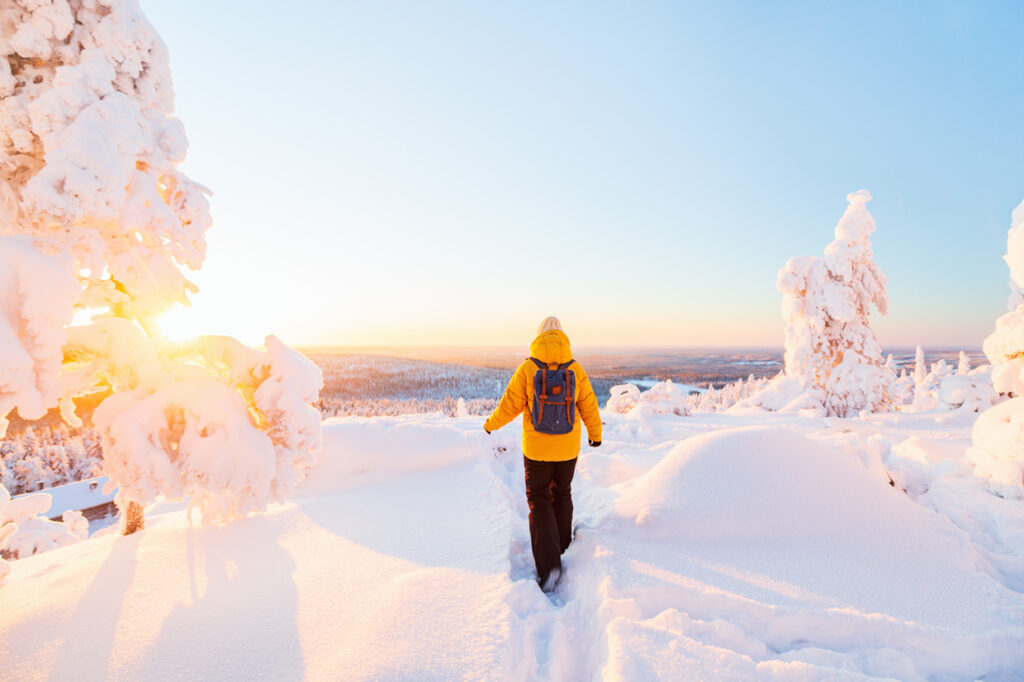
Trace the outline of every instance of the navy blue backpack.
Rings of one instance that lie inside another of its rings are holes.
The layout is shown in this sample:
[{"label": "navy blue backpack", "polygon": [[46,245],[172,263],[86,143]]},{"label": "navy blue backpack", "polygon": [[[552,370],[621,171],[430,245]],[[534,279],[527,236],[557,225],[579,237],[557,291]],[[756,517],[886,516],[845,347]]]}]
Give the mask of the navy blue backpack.
[{"label": "navy blue backpack", "polygon": [[534,393],[531,418],[534,429],[540,433],[556,435],[569,433],[573,430],[576,410],[575,401],[576,377],[574,372],[568,368],[575,360],[557,365],[557,369],[548,369],[548,365],[535,358],[529,358],[539,367],[534,376]]}]

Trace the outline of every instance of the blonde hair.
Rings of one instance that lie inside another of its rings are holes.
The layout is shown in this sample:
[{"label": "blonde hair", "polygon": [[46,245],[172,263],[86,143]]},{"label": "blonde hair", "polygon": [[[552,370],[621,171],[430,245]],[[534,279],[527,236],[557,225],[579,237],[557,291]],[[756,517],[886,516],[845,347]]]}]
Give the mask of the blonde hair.
[{"label": "blonde hair", "polygon": [[562,327],[558,318],[554,316],[548,316],[540,325],[537,332],[538,336],[543,333],[548,331],[557,330],[561,331]]}]

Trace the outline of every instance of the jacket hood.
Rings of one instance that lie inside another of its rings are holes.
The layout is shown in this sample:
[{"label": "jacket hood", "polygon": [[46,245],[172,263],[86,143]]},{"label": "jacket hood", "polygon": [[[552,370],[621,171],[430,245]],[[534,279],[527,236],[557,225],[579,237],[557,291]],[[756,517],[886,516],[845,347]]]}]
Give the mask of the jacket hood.
[{"label": "jacket hood", "polygon": [[561,364],[567,362],[573,358],[569,340],[566,334],[560,330],[551,330],[539,334],[530,345],[530,352],[532,357],[536,358],[542,362],[550,364],[555,363]]}]

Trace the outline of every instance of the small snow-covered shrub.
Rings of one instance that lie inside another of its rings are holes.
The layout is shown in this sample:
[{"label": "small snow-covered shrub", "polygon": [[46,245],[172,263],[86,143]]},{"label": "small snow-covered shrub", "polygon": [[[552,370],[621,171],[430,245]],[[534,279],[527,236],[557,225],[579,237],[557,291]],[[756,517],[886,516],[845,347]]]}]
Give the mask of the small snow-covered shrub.
[{"label": "small snow-covered shrub", "polygon": [[220,520],[263,509],[272,501],[282,501],[313,466],[321,443],[320,412],[313,406],[322,382],[319,368],[272,336],[267,338],[265,352],[249,348],[229,337],[203,337],[176,347],[175,353],[157,353],[154,347],[136,346],[138,366],[128,367],[114,359],[110,351],[126,343],[125,334],[142,345],[138,330],[114,320],[103,335],[76,338],[81,363],[76,377],[82,382],[102,381],[111,368],[128,369],[141,381],[131,389],[117,392],[99,405],[93,417],[104,443],[104,474],[109,475],[108,489],[118,488],[118,499],[146,505],[162,494],[174,500],[188,497],[191,505],[201,510],[205,519]]},{"label": "small snow-covered shrub", "polygon": [[611,396],[605,408],[609,412],[625,414],[635,418],[651,415],[673,414],[679,416],[687,416],[691,413],[690,404],[690,395],[681,387],[669,380],[657,383],[649,390],[642,392],[633,384],[625,384],[616,386],[611,389]]},{"label": "small snow-covered shrub", "polygon": [[[46,493],[36,493],[11,499],[5,487],[0,486],[0,552],[15,558],[21,558],[81,541],[88,536],[88,522],[80,512],[64,512],[62,523],[51,521],[43,516],[50,508],[53,499]],[[10,568],[0,559],[0,581]]]},{"label": "small snow-covered shrub", "polygon": [[652,414],[672,414],[678,416],[689,416],[690,412],[688,406],[688,394],[679,386],[673,383],[670,379],[658,383],[650,389],[642,393],[640,399],[635,407],[629,413],[634,414],[645,415]]},{"label": "small snow-covered shrub", "polygon": [[984,366],[964,373],[949,374],[939,379],[937,391],[939,403],[943,408],[951,410],[962,410],[974,412],[980,412],[989,408],[997,401],[998,397],[993,387],[990,366]]},{"label": "small snow-covered shrub", "polygon": [[608,412],[624,414],[637,405],[641,398],[641,392],[638,387],[632,384],[623,384],[614,386],[610,390],[610,396],[606,404],[605,408]]}]

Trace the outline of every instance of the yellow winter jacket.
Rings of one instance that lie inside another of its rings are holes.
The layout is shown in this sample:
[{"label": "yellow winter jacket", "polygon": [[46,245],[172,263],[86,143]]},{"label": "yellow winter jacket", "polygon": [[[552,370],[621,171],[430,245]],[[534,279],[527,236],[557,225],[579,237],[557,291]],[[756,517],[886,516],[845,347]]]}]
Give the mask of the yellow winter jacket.
[{"label": "yellow winter jacket", "polygon": [[[572,432],[558,435],[539,433],[534,429],[530,412],[534,395],[533,378],[538,366],[529,358],[520,364],[509,383],[497,408],[486,421],[484,427],[488,431],[496,431],[524,412],[522,445],[524,454],[532,460],[547,461],[568,461],[578,456],[581,445],[581,421],[586,425],[588,438],[594,441],[600,441],[602,428],[597,399],[584,369],[575,361],[570,367],[576,377],[575,400],[577,413]],[[531,356],[550,365],[566,363],[573,358],[568,337],[561,330],[551,330],[541,334],[531,343],[530,350]]]}]

